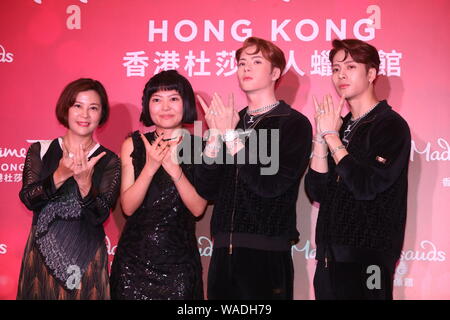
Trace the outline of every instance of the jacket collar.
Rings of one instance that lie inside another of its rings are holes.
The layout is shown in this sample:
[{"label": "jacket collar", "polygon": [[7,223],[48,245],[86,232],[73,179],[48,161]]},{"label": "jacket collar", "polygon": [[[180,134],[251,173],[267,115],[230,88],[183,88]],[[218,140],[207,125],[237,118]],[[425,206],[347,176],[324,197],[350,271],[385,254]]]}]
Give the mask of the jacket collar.
[{"label": "jacket collar", "polygon": [[[392,109],[392,107],[388,105],[387,101],[385,100],[383,100],[378,103],[378,104],[366,117],[365,121],[363,122],[371,121],[381,114]],[[344,124],[350,121],[351,116],[352,116],[350,111],[343,119],[343,122]]]}]

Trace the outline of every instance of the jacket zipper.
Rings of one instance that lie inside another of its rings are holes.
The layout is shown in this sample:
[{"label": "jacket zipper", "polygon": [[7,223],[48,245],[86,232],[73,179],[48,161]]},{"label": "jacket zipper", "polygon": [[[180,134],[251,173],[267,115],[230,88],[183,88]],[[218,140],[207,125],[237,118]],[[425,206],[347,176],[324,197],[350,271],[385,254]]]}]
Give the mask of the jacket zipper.
[{"label": "jacket zipper", "polygon": [[[233,209],[231,219],[230,235],[229,240],[229,247],[228,254],[232,256],[233,250],[233,243],[232,243],[234,228],[234,219],[236,207],[236,203],[237,185],[238,181],[239,167],[236,167],[235,183],[234,198]],[[287,116],[289,114],[281,114],[279,115],[270,115],[264,116],[259,119],[254,123],[253,127],[249,128],[250,129],[254,129],[259,122],[264,119],[271,117],[283,116]]]},{"label": "jacket zipper", "polygon": [[237,189],[238,175],[239,171],[239,167],[236,167],[235,184],[233,208],[231,219],[230,235],[229,240],[229,252],[228,250],[229,255],[232,255],[233,249],[232,239],[233,235],[234,227],[234,219],[236,207],[236,201]]},{"label": "jacket zipper", "polygon": [[[355,134],[357,129],[362,125],[366,123],[369,123],[375,120],[376,116],[376,114],[373,118],[366,120],[363,122],[362,122],[359,124],[354,128],[355,132],[350,136],[348,140],[347,147],[348,147],[352,138]],[[325,268],[328,268],[328,246],[325,250]],[[338,182],[339,184],[340,178],[340,177],[341,176],[337,175],[336,182]]]},{"label": "jacket zipper", "polygon": [[376,114],[373,118],[366,120],[358,124],[354,129],[355,130],[353,134],[350,136],[348,141],[347,146],[348,147],[352,138],[355,134],[358,128],[362,126],[361,125],[372,122],[373,121],[376,119]]},{"label": "jacket zipper", "polygon": [[[353,129],[355,130],[354,132],[349,138],[347,143],[347,147],[346,148],[348,147],[352,138],[355,134],[357,129],[362,125],[366,123],[369,123],[375,120],[376,116],[374,117],[373,118],[360,123],[361,124],[359,124]],[[339,183],[340,181],[340,177],[341,176],[337,175],[336,182]]]}]

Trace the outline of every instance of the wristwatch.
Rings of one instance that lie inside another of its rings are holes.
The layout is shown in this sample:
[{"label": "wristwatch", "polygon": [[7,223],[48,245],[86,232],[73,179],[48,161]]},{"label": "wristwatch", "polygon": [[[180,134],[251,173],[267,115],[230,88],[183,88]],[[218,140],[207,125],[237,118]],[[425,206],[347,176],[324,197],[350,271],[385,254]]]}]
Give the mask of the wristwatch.
[{"label": "wristwatch", "polygon": [[229,142],[234,140],[238,138],[239,137],[239,133],[237,131],[233,130],[227,130],[222,136],[222,140],[225,142]]}]

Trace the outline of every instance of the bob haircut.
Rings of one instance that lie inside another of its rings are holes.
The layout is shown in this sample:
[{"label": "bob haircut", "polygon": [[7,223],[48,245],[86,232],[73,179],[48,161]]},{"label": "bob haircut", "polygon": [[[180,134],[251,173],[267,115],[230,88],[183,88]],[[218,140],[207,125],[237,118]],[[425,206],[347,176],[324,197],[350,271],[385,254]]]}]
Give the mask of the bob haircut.
[{"label": "bob haircut", "polygon": [[60,95],[56,105],[56,116],[59,122],[68,129],[68,111],[70,107],[74,105],[78,93],[85,91],[91,90],[95,91],[99,95],[101,104],[101,117],[99,123],[99,127],[103,125],[107,120],[109,116],[109,110],[110,108],[106,91],[103,85],[99,81],[88,78],[81,78],[70,83],[65,87]]},{"label": "bob haircut", "polygon": [[165,91],[176,90],[180,95],[183,102],[183,112],[182,123],[193,123],[197,118],[196,104],[193,89],[189,81],[175,70],[169,70],[165,71],[162,71],[154,76],[147,82],[143,91],[142,102],[142,112],[139,120],[147,127],[154,125],[154,123],[150,116],[149,103],[151,96],[158,91]]},{"label": "bob haircut", "polygon": [[255,54],[261,52],[264,58],[268,60],[272,64],[272,69],[275,67],[280,69],[280,77],[276,80],[276,84],[280,81],[281,77],[286,66],[286,61],[284,53],[281,49],[271,42],[261,38],[255,37],[248,37],[244,42],[242,47],[236,51],[235,56],[236,60],[239,61],[241,55],[244,50],[251,46],[255,46],[255,51],[250,54]]},{"label": "bob haircut", "polygon": [[377,49],[373,46],[363,41],[356,39],[352,39],[338,40],[336,39],[331,42],[333,47],[328,57],[332,65],[333,59],[337,52],[343,49],[345,53],[344,60],[345,60],[349,54],[355,62],[365,64],[367,72],[371,68],[376,68],[376,74],[378,74],[380,65],[380,60],[379,55]]}]

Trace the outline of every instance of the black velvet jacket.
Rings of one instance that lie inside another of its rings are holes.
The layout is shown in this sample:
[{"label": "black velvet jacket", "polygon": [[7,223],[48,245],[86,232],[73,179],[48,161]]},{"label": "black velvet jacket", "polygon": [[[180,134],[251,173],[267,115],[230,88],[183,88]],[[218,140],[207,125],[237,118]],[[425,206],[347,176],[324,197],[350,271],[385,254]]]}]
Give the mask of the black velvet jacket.
[{"label": "black velvet jacket", "polygon": [[[405,120],[390,107],[385,100],[379,103],[351,132],[347,149],[349,153],[336,165],[331,156],[328,157],[329,172],[322,174],[310,169],[305,178],[306,191],[312,200],[319,202],[320,206],[316,229],[317,260],[333,259],[343,262],[380,263],[388,267],[393,268],[400,255],[404,237],[407,207],[407,179],[411,140],[409,127]],[[340,133],[341,139],[351,116],[349,113],[344,119]]]},{"label": "black velvet jacket", "polygon": [[[260,249],[289,250],[291,245],[291,241],[297,241],[299,236],[296,226],[296,204],[300,180],[305,171],[308,164],[312,137],[312,130],[310,122],[305,116],[293,109],[282,100],[278,106],[258,120],[252,134],[257,136],[259,144],[261,136],[259,129],[279,129],[279,139],[273,147],[279,147],[279,171],[272,175],[261,175],[261,168],[270,168],[271,164],[263,164],[259,160],[255,165],[249,162],[250,158],[258,153],[259,149],[249,152],[249,141],[256,136],[250,136],[245,141],[245,147],[236,154],[233,158],[224,151],[224,164],[204,164],[197,172],[196,185],[199,194],[205,198],[214,201],[214,209],[211,221],[211,230],[215,247],[228,246],[232,242],[234,246],[243,246]],[[240,111],[240,121],[236,128],[243,128],[246,108]],[[244,164],[236,164],[238,158],[244,156],[246,160]],[[271,150],[271,138],[268,137],[268,150]],[[225,164],[230,160],[234,160],[234,164]],[[277,152],[269,156],[275,157]],[[210,163],[212,159],[205,159]]]}]

